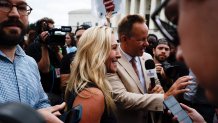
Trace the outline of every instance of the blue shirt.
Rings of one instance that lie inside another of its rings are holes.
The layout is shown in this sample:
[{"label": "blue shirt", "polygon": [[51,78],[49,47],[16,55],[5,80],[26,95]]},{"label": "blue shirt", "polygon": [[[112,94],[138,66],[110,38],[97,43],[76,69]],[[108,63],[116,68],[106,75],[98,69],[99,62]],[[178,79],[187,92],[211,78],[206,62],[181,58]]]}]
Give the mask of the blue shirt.
[{"label": "blue shirt", "polygon": [[185,92],[184,95],[184,99],[194,104],[204,104],[209,105],[208,99],[206,98],[205,91],[203,88],[198,85],[198,81],[196,77],[192,71],[190,69],[189,72],[189,76],[191,76],[194,78],[191,80],[189,80],[193,82],[193,83],[189,85],[188,84],[186,88],[190,90],[189,92]]},{"label": "blue shirt", "polygon": [[189,72],[189,76],[192,76],[194,78],[191,80],[189,80],[193,82],[193,84],[187,85],[186,88],[191,90],[189,92],[185,92],[184,95],[184,99],[191,102],[191,100],[192,102],[196,94],[197,90],[197,86],[198,86],[196,77],[192,71],[190,69]]},{"label": "blue shirt", "polygon": [[30,106],[35,109],[45,108],[50,106],[48,98],[42,87],[40,80],[40,75],[38,69],[38,67],[34,59],[26,55],[20,46],[16,47],[15,57],[13,62],[11,62],[9,58],[0,50],[0,103],[11,102],[17,102],[29,105]]},{"label": "blue shirt", "polygon": [[67,54],[72,53],[70,52],[75,52],[77,49],[75,46],[71,47],[66,46],[68,47],[66,47]]}]

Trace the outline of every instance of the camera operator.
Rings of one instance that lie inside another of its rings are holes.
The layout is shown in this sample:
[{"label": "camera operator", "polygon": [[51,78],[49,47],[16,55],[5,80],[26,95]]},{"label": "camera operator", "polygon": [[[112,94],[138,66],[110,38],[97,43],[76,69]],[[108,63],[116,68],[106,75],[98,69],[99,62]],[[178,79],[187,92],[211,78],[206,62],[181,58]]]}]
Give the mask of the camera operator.
[{"label": "camera operator", "polygon": [[168,83],[170,82],[169,81],[166,75],[164,67],[165,67],[164,65],[168,63],[167,60],[168,56],[169,58],[170,52],[170,46],[166,39],[159,39],[155,44],[154,42],[153,49],[153,58],[155,63],[156,71],[157,71],[158,79],[159,79],[162,86],[165,92],[166,90],[167,92],[167,88],[168,88],[172,85]]},{"label": "camera operator", "polygon": [[62,102],[60,86],[60,62],[63,56],[62,55],[61,47],[58,45],[52,45],[48,44],[48,39],[49,39],[51,35],[50,36],[49,30],[53,29],[54,27],[54,22],[52,19],[48,18],[42,18],[36,22],[36,29],[37,35],[38,35],[34,41],[27,49],[26,53],[35,59],[38,65],[41,77],[41,80],[43,88],[48,95],[50,102],[51,100],[51,105],[54,105],[59,103]]},{"label": "camera operator", "polygon": [[172,55],[171,52],[171,45],[166,39],[162,38],[163,39],[159,39],[156,44],[154,44],[153,52],[154,56],[154,60],[158,77],[162,86],[164,90],[165,91],[166,91],[170,88],[173,83],[174,82],[179,78],[183,76],[188,75],[188,70],[185,66],[185,69],[183,64],[176,61],[173,62],[169,61],[170,56]]}]

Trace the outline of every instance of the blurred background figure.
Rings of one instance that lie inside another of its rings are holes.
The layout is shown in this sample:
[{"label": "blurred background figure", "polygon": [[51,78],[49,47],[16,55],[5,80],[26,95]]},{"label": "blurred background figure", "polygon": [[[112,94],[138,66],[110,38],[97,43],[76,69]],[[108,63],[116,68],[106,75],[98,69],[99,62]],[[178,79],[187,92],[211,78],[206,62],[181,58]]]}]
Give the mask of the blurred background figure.
[{"label": "blurred background figure", "polygon": [[72,52],[75,52],[77,50],[76,46],[76,42],[74,33],[67,32],[69,33],[66,33],[65,37],[65,41],[66,53],[68,54]]},{"label": "blurred background figure", "polygon": [[75,31],[76,44],[78,44],[80,38],[84,32],[86,30],[91,27],[92,26],[90,26],[86,24],[83,24],[78,27],[77,28]]},{"label": "blurred background figure", "polygon": [[209,103],[208,99],[206,97],[205,93],[205,89],[198,84],[198,81],[196,77],[192,71],[190,69],[190,71],[189,75],[194,77],[193,78],[191,81],[194,83],[185,87],[191,90],[190,91],[185,93],[184,94],[184,99],[183,103],[193,108],[201,114],[206,122],[208,123],[212,123],[213,121],[214,116],[215,112],[215,106]]},{"label": "blurred background figure", "polygon": [[47,94],[51,103],[51,105],[55,105],[61,103],[63,100],[61,93],[60,80],[60,62],[63,56],[62,51],[62,49],[60,45],[54,45],[49,43],[50,39],[50,33],[49,31],[54,28],[54,23],[53,19],[45,17],[41,19],[39,19],[36,23],[36,37],[34,41],[34,43],[30,44],[26,51],[27,55],[28,55],[34,58],[37,62],[41,77],[41,82],[44,90]]},{"label": "blurred background figure", "polygon": [[[69,78],[70,72],[71,70],[70,65],[74,58],[76,51],[75,52],[67,53],[69,54],[65,55],[61,61],[60,71],[61,87],[62,93],[66,92],[65,91],[66,86],[67,82],[67,81]],[[83,25],[78,26],[76,30],[75,31],[75,38],[74,38],[77,46],[78,43],[80,38],[85,31],[86,30],[91,27],[88,25],[83,24]]]},{"label": "blurred background figure", "polygon": [[29,47],[30,44],[34,43],[34,41],[36,37],[36,27],[34,23],[30,23],[32,24],[29,24],[26,35],[25,35],[24,39],[25,39],[21,47],[24,49],[25,52],[28,46]]},{"label": "blurred background figure", "polygon": [[148,34],[147,40],[149,44],[146,48],[145,51],[145,52],[151,54],[149,55],[153,56],[153,50],[154,46],[157,42],[158,41],[158,37],[154,34]]},{"label": "blurred background figure", "polygon": [[[217,75],[217,46],[217,37],[216,28],[218,23],[216,18],[217,6],[218,2],[216,0],[202,1],[194,1],[184,0],[180,1],[176,0],[165,0],[157,10],[153,12],[152,18],[156,25],[159,29],[165,38],[169,39],[177,48],[177,60],[184,60],[193,72],[194,73],[190,72],[190,75],[194,76],[193,81],[194,83],[188,86],[190,92],[184,94],[184,97],[188,104],[194,108],[191,108],[183,104],[180,105],[187,111],[193,122],[208,122],[212,122],[217,123],[217,121],[213,121],[213,115],[214,111],[213,106],[208,106],[207,100],[205,99],[205,95],[210,102],[217,106],[218,104],[218,98],[217,94],[218,90]],[[167,22],[161,21],[159,17],[159,12],[165,8],[165,14],[168,20]],[[211,21],[208,22],[208,19],[204,19],[206,15]],[[202,116],[198,115],[202,112]],[[205,121],[204,121],[203,117],[205,117]],[[196,112],[197,109],[199,113]],[[210,43],[207,42],[210,41]]]}]

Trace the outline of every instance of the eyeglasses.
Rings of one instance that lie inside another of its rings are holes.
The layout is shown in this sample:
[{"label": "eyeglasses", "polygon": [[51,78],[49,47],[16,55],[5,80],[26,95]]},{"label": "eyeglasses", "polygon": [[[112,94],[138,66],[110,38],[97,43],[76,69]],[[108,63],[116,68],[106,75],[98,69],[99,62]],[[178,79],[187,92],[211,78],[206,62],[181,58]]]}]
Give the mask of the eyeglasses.
[{"label": "eyeglasses", "polygon": [[22,15],[26,16],[30,14],[32,10],[32,8],[28,5],[26,3],[22,3],[17,5],[13,5],[13,4],[7,1],[3,0],[1,0],[0,3],[0,11],[8,13],[14,8],[12,7],[16,7],[19,14]]},{"label": "eyeglasses", "polygon": [[158,29],[159,29],[162,34],[167,40],[171,42],[175,45],[176,45],[176,46],[180,44],[178,35],[177,30],[177,26],[175,25],[171,22],[166,22],[160,19],[159,15],[161,11],[165,6],[166,8],[166,6],[169,1],[170,0],[165,0],[153,13],[151,16],[151,17],[154,22],[154,23]]}]

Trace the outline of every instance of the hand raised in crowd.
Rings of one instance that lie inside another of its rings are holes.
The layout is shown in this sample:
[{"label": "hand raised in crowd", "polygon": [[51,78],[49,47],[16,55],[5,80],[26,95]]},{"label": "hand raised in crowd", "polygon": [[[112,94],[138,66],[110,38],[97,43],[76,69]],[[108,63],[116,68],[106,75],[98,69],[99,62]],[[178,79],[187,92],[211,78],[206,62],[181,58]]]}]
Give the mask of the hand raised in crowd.
[{"label": "hand raised in crowd", "polygon": [[106,22],[107,20],[106,25],[106,26],[110,26],[111,21],[110,20],[112,16],[112,11],[108,12],[107,12],[105,16],[106,18]]},{"label": "hand raised in crowd", "polygon": [[105,16],[108,21],[110,21],[110,19],[112,16],[112,11],[108,12],[107,12]]},{"label": "hand raised in crowd", "polygon": [[179,94],[190,91],[189,89],[186,89],[186,86],[193,83],[194,82],[188,81],[193,79],[192,78],[191,76],[184,76],[179,78],[176,80],[176,81],[164,95],[164,99],[168,98],[167,97],[172,95],[173,96],[177,96]]},{"label": "hand raised in crowd", "polygon": [[156,65],[155,63],[155,68],[157,73],[159,73],[162,77],[162,78],[166,79],[166,75],[164,70],[162,66],[162,64],[157,63]]},{"label": "hand raised in crowd", "polygon": [[63,109],[65,107],[66,103],[64,101],[62,104],[53,106],[52,107],[44,108],[37,110],[45,119],[47,123],[64,123],[59,119],[57,118],[59,117],[56,117],[61,115],[59,111]]}]

